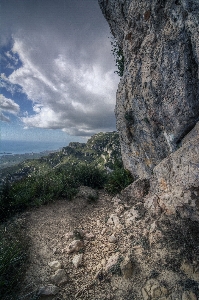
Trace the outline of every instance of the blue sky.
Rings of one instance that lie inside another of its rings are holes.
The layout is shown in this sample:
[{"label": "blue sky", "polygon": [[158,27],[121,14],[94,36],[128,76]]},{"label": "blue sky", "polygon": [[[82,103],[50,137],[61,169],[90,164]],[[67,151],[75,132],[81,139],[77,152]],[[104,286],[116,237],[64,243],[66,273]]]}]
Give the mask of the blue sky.
[{"label": "blue sky", "polygon": [[0,97],[1,121],[1,139],[11,140],[60,141],[83,141],[95,133],[115,130],[115,120],[114,111],[117,86],[119,79],[114,73],[116,66],[111,52],[110,33],[108,25],[101,12],[97,0],[1,0],[0,40],[1,52],[1,93]]}]

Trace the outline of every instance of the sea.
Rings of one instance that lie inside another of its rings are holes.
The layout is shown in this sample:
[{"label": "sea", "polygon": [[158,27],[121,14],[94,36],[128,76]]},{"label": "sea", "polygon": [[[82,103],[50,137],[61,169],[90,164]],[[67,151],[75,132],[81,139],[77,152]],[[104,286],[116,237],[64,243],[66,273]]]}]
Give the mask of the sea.
[{"label": "sea", "polygon": [[35,141],[37,142],[31,141],[24,141],[16,140],[18,141],[5,140],[1,140],[0,143],[0,154],[1,156],[7,154],[16,154],[35,153],[39,153],[47,151],[52,151],[59,150],[63,147],[67,146],[67,141],[66,143],[62,142],[49,142]]}]

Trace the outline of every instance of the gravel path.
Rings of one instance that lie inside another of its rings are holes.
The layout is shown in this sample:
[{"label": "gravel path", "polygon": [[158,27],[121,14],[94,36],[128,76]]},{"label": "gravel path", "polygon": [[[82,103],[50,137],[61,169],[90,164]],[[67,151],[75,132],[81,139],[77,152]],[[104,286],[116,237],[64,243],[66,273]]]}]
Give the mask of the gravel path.
[{"label": "gravel path", "polygon": [[[111,243],[107,243],[108,236],[112,233],[105,229],[105,224],[110,214],[112,208],[111,197],[101,190],[98,201],[90,203],[84,198],[76,198],[70,201],[59,200],[26,213],[27,223],[27,232],[31,241],[30,260],[26,274],[23,290],[21,298],[25,300],[28,299],[36,299],[35,295],[39,288],[52,283],[51,277],[55,273],[48,264],[53,261],[60,261],[62,269],[66,272],[67,281],[63,284],[59,284],[59,293],[54,297],[48,299],[111,299],[111,287],[108,280],[95,280],[96,273],[106,258],[116,251],[117,244]],[[72,260],[77,253],[67,254],[67,246],[74,240],[74,237],[70,237],[70,233],[78,232],[91,233],[95,236],[84,240],[83,259],[81,266],[77,268],[73,265]]]}]

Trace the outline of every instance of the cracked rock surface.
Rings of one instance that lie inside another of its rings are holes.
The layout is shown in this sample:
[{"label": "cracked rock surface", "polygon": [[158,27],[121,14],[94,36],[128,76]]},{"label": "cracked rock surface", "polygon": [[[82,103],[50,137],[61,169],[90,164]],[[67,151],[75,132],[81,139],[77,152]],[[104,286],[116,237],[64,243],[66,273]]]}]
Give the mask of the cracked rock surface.
[{"label": "cracked rock surface", "polygon": [[101,9],[110,26],[111,31],[122,49],[124,57],[124,72],[119,84],[117,92],[116,114],[117,126],[120,136],[122,156],[125,167],[135,176],[142,178],[150,177],[155,166],[163,159],[178,148],[186,134],[191,131],[199,119],[199,74],[198,70],[199,60],[199,2],[195,0],[168,0],[164,1],[132,0],[98,0]]}]

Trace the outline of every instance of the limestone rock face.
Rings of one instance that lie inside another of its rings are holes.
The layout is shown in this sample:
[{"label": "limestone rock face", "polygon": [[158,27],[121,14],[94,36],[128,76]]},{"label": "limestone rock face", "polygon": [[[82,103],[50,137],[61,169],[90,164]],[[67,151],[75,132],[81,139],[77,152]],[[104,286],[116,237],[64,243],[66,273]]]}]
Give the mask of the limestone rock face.
[{"label": "limestone rock face", "polygon": [[167,157],[154,168],[154,174],[150,181],[150,189],[148,194],[145,199],[145,207],[148,209],[152,209],[158,212],[158,208],[164,211],[168,214],[172,214],[178,211],[182,217],[190,218],[195,221],[199,221],[199,149],[199,135],[195,133],[198,127],[199,122],[186,138],[182,145],[178,150]]},{"label": "limestone rock face", "polygon": [[151,176],[153,168],[161,161],[180,146],[183,139],[195,125],[199,119],[199,74],[198,70],[199,58],[199,2],[195,0],[167,0],[163,1],[131,0],[98,0],[102,11],[110,26],[112,32],[123,51],[125,62],[123,76],[120,81],[117,93],[116,114],[117,126],[120,136],[122,154],[124,165],[135,176],[142,178],[147,178]]}]

